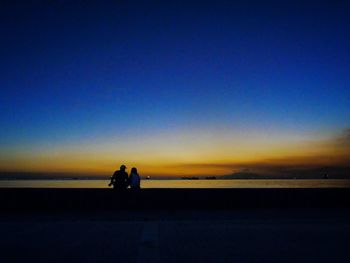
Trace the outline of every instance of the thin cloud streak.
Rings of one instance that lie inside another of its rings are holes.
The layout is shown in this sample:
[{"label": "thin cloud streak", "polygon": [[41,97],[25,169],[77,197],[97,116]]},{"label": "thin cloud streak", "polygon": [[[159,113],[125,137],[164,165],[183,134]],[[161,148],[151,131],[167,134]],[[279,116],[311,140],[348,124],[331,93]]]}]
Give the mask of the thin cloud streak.
[{"label": "thin cloud streak", "polygon": [[184,170],[195,170],[197,169],[206,170],[208,174],[212,174],[216,171],[226,171],[226,175],[247,173],[265,176],[267,175],[274,176],[308,176],[318,174],[330,174],[334,176],[342,176],[340,177],[350,176],[350,129],[347,129],[339,136],[323,141],[313,142],[313,145],[318,149],[323,151],[319,154],[309,155],[282,156],[278,158],[272,158],[262,159],[258,161],[239,162],[231,161],[233,162],[201,163],[187,163],[170,166],[171,169]]}]

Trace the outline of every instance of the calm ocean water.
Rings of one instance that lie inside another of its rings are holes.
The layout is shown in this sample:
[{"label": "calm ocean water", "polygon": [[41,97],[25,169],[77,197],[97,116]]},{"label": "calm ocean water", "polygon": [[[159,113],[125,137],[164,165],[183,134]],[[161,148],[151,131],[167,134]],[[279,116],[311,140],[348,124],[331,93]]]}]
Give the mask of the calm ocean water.
[{"label": "calm ocean water", "polygon": [[[141,188],[350,188],[350,180],[339,179],[335,180],[320,180],[316,179],[310,180],[295,180],[291,179],[275,180],[270,179],[268,180],[257,180],[259,179],[251,180],[246,179],[244,180],[153,180],[141,180]],[[108,188],[109,180],[0,180],[0,188],[7,188],[11,187],[18,188]]]}]

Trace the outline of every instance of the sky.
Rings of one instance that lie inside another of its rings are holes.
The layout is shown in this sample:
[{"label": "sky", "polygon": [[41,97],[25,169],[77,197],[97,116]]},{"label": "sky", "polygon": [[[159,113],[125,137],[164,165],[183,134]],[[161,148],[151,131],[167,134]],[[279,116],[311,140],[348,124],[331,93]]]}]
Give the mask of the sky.
[{"label": "sky", "polygon": [[350,51],[350,4],[345,1],[111,1],[4,1],[0,2],[0,172],[47,172],[97,174],[110,174],[122,164],[138,167],[141,174],[172,176],[181,175],[228,174],[268,164],[274,166],[344,166],[350,159],[350,118]]}]

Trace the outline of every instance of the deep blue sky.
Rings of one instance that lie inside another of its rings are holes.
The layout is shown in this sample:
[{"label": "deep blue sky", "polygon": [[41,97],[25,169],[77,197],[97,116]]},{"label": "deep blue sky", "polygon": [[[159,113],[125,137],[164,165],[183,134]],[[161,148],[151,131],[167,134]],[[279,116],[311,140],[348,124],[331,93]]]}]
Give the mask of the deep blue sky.
[{"label": "deep blue sky", "polygon": [[0,125],[0,145],[10,149],[22,144],[38,145],[48,143],[61,144],[98,137],[143,133],[154,134],[158,132],[221,126],[244,130],[304,132],[326,132],[340,130],[349,127],[350,107],[350,53],[350,5],[342,1],[312,1],[192,1],[114,1],[68,1],[2,1],[0,5]]}]

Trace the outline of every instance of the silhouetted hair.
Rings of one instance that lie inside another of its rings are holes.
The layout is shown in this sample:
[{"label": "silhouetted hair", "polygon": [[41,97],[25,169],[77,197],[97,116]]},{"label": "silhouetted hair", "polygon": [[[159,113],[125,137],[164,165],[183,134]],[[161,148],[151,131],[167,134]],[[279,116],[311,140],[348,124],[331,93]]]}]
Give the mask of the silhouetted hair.
[{"label": "silhouetted hair", "polygon": [[137,170],[138,169],[134,167],[131,169],[131,173],[133,173],[138,174]]}]

